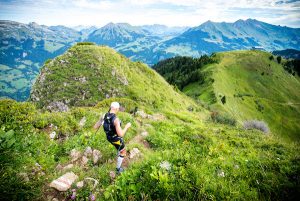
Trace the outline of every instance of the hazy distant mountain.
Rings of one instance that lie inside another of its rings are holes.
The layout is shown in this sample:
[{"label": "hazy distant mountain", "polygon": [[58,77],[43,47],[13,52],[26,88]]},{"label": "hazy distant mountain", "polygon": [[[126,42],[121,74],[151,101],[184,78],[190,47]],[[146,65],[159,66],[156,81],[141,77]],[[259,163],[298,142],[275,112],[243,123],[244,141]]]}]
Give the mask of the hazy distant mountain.
[{"label": "hazy distant mountain", "polygon": [[280,50],[271,52],[275,55],[281,56],[285,58],[292,59],[299,59],[300,61],[300,52],[299,50],[291,49],[288,49],[284,50]]},{"label": "hazy distant mountain", "polygon": [[155,25],[147,25],[139,26],[143,29],[149,32],[153,35],[159,36],[162,37],[173,37],[178,35],[182,33],[188,29],[190,27],[169,27],[165,25],[153,24]]},{"label": "hazy distant mountain", "polygon": [[169,58],[177,55],[198,57],[203,54],[208,54],[221,51],[245,49],[251,49],[254,45],[269,51],[288,49],[293,49],[300,50],[300,29],[272,25],[252,19],[246,20],[239,20],[233,23],[219,23],[208,21],[198,26],[187,29],[187,27],[169,27],[162,25],[156,25],[132,26],[126,23],[110,23],[100,28],[80,26],[71,28],[63,26],[46,26],[35,23],[26,24],[4,20],[0,20],[0,69],[1,73],[0,82],[0,97],[10,97],[19,100],[25,100],[29,94],[30,88],[36,77],[40,68],[46,60],[61,54],[73,44],[79,41],[90,41],[100,45],[106,45],[111,47],[128,57],[134,61],[140,61],[152,65],[163,59]]},{"label": "hazy distant mountain", "polygon": [[113,24],[115,23],[110,23],[93,32],[88,36],[87,40],[99,44],[103,44],[108,45],[112,47],[114,47],[118,45],[135,41],[140,38],[144,38],[146,36],[150,33],[144,30],[139,27],[131,26],[130,24],[124,23],[119,23]]},{"label": "hazy distant mountain", "polygon": [[268,51],[291,48],[294,49],[300,49],[300,28],[296,29],[287,27],[277,26],[251,19],[246,20],[239,20],[233,23],[220,22],[220,23],[208,21],[197,27],[191,28],[180,35],[161,44],[160,49],[162,49],[169,53],[179,55],[198,56],[202,54],[208,54],[214,52],[230,50],[249,49],[254,46],[259,46]]},{"label": "hazy distant mountain", "polygon": [[8,97],[20,100],[24,100],[29,96],[30,88],[38,73],[39,73],[39,69],[47,59],[52,58],[62,53],[74,43],[80,40],[81,34],[74,30],[63,26],[55,26],[49,27],[32,23],[26,24],[10,21],[0,20],[0,70],[1,74],[0,81],[0,97]]}]

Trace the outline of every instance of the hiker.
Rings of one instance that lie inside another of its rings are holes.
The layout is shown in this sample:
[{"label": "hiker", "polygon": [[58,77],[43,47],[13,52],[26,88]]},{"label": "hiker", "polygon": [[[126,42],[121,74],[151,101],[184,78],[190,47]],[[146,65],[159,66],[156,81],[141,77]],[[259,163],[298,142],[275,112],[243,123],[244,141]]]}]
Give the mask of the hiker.
[{"label": "hiker", "polygon": [[94,128],[98,128],[102,124],[107,137],[107,140],[113,145],[114,145],[118,152],[117,166],[116,169],[117,172],[120,173],[124,171],[121,165],[125,156],[126,156],[126,151],[124,142],[123,137],[127,131],[131,126],[131,123],[127,123],[123,130],[121,127],[121,122],[117,116],[116,116],[119,111],[121,105],[117,102],[112,102],[109,111],[102,118],[102,120],[98,121],[102,123],[97,122]]}]

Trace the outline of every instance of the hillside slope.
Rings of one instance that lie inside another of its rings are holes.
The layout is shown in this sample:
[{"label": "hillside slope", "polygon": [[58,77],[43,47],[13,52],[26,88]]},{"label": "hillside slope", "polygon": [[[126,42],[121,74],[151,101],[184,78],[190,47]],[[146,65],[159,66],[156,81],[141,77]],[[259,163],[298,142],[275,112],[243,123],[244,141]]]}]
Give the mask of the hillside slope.
[{"label": "hillside slope", "polygon": [[[74,200],[74,191],[76,200],[87,200],[93,195],[98,200],[295,200],[299,195],[300,174],[299,147],[297,143],[287,143],[278,139],[271,134],[267,135],[257,130],[247,130],[235,126],[213,123],[206,115],[207,111],[196,105],[195,101],[175,90],[154,71],[143,64],[130,61],[110,48],[86,44],[77,44],[62,55],[49,62],[44,66],[31,94],[33,102],[18,102],[11,100],[0,100],[0,176],[0,200]],[[124,161],[125,172],[120,175],[115,174],[116,158],[116,150],[107,140],[102,127],[97,133],[92,127],[102,114],[106,112],[110,103],[117,100],[127,109],[117,114],[123,123],[131,122],[132,126],[124,137],[128,154]],[[50,101],[60,101],[72,107],[67,112],[49,112],[35,107],[46,107]],[[74,176],[75,182],[62,182],[65,189],[56,190],[49,184],[67,173]],[[135,105],[139,108],[135,115],[128,110],[128,105]]]},{"label": "hillside slope", "polygon": [[[219,62],[214,64],[209,65],[202,69],[202,73],[206,75],[205,81],[201,84],[197,83],[193,83],[185,87],[183,90],[186,94],[210,104],[212,109],[227,112],[235,118],[241,123],[247,120],[255,119],[264,120],[271,127],[271,131],[276,134],[287,137],[293,140],[299,140],[299,135],[300,127],[299,123],[300,119],[300,94],[299,90],[300,84],[300,80],[298,76],[294,76],[285,71],[281,64],[277,63],[276,56],[273,60],[270,53],[258,51],[233,51],[229,52],[216,53],[216,57]],[[221,100],[225,95],[225,103],[223,104]]]},{"label": "hillside slope", "polygon": [[62,55],[46,63],[43,68],[32,89],[30,99],[41,107],[47,107],[51,102],[58,101],[70,106],[92,106],[105,98],[116,97],[125,97],[137,102],[142,105],[150,105],[154,108],[186,108],[195,105],[193,102],[179,92],[175,92],[171,86],[158,74],[143,63],[130,61],[130,60],[112,49],[104,46],[98,46],[87,43],[79,43],[71,48]]}]

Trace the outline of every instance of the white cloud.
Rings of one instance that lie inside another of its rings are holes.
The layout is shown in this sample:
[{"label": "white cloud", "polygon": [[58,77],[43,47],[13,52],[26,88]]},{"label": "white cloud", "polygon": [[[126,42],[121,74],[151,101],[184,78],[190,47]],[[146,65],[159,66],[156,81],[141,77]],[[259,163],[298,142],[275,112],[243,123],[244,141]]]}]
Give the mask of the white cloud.
[{"label": "white cloud", "polygon": [[134,25],[149,24],[159,23],[174,26],[196,26],[207,20],[218,21],[228,21],[232,22],[241,19],[254,18],[271,23],[292,26],[296,26],[300,27],[299,15],[300,11],[300,1],[291,2],[287,0],[214,0],[203,1],[195,0],[72,0],[64,0],[60,1],[48,0],[36,1],[32,0],[8,1],[0,1],[0,18],[26,22],[35,21],[41,24],[51,25],[58,24],[63,24],[72,26],[81,24],[86,25],[96,25],[101,26],[109,22],[127,22]]}]

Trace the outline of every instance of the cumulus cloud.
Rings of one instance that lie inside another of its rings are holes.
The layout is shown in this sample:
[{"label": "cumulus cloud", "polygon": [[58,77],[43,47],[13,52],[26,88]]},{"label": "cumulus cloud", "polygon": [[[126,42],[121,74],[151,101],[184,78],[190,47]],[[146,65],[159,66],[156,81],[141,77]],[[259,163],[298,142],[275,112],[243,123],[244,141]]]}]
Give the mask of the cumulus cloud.
[{"label": "cumulus cloud", "polygon": [[300,0],[294,0],[211,0],[207,1],[195,0],[60,0],[62,1],[46,0],[37,1],[31,0],[4,0],[0,0],[0,19],[6,19],[24,22],[36,21],[41,24],[51,25],[63,24],[73,26],[80,24],[87,25],[96,25],[101,26],[109,22],[127,22],[134,25],[151,24],[158,23],[173,26],[196,26],[208,20],[232,22],[241,19],[253,18],[274,24],[296,27],[300,27]]}]

